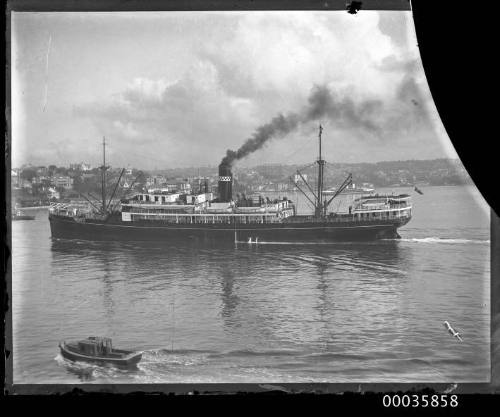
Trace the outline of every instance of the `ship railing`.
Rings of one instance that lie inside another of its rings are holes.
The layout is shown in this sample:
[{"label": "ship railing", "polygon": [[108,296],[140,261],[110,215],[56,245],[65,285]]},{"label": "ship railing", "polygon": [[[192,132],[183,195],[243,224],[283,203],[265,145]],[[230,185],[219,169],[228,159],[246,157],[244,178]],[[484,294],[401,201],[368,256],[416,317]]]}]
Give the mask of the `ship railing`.
[{"label": "ship railing", "polygon": [[378,207],[369,207],[357,206],[354,210],[358,212],[361,211],[365,212],[368,211],[385,211],[401,209],[412,208],[411,204],[393,204],[389,205],[385,205]]},{"label": "ship railing", "polygon": [[[377,222],[391,220],[396,220],[411,217],[411,213],[403,213],[399,212],[395,214],[391,213],[387,215],[383,215],[382,216],[380,212],[375,214],[374,212],[375,216],[359,216],[355,214],[351,214],[343,213],[335,215],[329,215],[323,219],[324,222],[331,223],[336,223],[359,222],[365,223],[366,222]],[[294,218],[289,218],[285,221],[292,223],[313,222],[317,222],[319,218],[312,216],[298,216]]]},{"label": "ship railing", "polygon": [[161,214],[153,216],[149,216],[141,213],[131,213],[132,219],[134,221],[140,220],[153,221],[161,221],[169,223],[186,224],[235,224],[257,224],[280,223],[282,218],[275,216],[247,216],[231,216],[203,215],[182,215],[177,216],[173,215]]},{"label": "ship railing", "polygon": [[52,203],[49,208],[49,212],[52,213],[59,215],[69,215],[68,213],[70,210],[69,206],[67,204],[63,203]]},{"label": "ship railing", "polygon": [[361,223],[372,222],[376,222],[392,220],[396,220],[408,217],[410,216],[402,216],[404,215],[399,216],[395,215],[379,217],[380,216],[363,218],[351,215],[346,216],[348,217],[335,217],[326,219],[327,222],[336,223],[357,222]]},{"label": "ship railing", "polygon": [[134,206],[138,206],[145,205],[153,207],[169,205],[174,206],[189,206],[200,205],[204,203],[205,202],[201,202],[194,204],[187,204],[184,202],[179,200],[171,201],[151,201],[133,200],[131,199],[127,202],[123,204]]},{"label": "ship railing", "polygon": [[150,215],[152,216],[157,215],[192,215],[197,213],[192,210],[188,208],[175,210],[163,208],[159,209],[144,208],[128,207],[124,207],[121,212],[125,212],[133,214]]},{"label": "ship railing", "polygon": [[86,218],[95,218],[94,212],[92,210],[89,205],[77,204],[55,203],[50,206],[49,211],[50,213],[58,215],[58,216]]},{"label": "ship railing", "polygon": [[52,208],[58,209],[59,208],[66,208],[68,205],[65,203],[57,202],[59,203],[51,203],[50,206]]}]

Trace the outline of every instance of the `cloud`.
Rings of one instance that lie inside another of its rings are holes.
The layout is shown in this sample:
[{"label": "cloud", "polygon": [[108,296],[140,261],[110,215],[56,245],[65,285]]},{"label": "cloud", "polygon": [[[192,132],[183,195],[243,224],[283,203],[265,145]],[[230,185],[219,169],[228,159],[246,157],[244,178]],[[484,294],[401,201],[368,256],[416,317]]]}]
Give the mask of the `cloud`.
[{"label": "cloud", "polygon": [[419,58],[414,56],[413,54],[404,54],[403,56],[399,56],[395,54],[392,54],[385,57],[376,67],[379,71],[386,72],[404,73],[406,75],[410,74],[414,74],[420,69],[419,64]]},{"label": "cloud", "polygon": [[[165,164],[217,163],[227,148],[261,149],[272,138],[292,134],[299,126],[315,121],[326,122],[331,130],[367,141],[404,141],[407,135],[421,130],[431,132],[427,105],[430,99],[416,51],[403,50],[388,34],[380,29],[380,18],[378,13],[309,13],[299,12],[224,14],[207,19],[214,25],[208,40],[195,43],[185,71],[174,78],[137,76],[119,93],[106,99],[75,106],[74,116],[92,121],[98,131],[120,143],[125,152],[133,152],[134,147],[142,145],[165,158]],[[204,27],[204,19],[200,17],[199,27]]]},{"label": "cloud", "polygon": [[406,50],[410,47],[410,42],[415,40],[410,36],[411,26],[413,24],[411,14],[410,12],[402,12],[396,13],[392,11],[384,11],[378,12],[379,18],[378,27],[381,32],[389,36],[394,45]]},{"label": "cloud", "polygon": [[306,98],[312,85],[334,83],[337,90],[356,83],[358,90],[368,94],[381,93],[387,90],[388,77],[384,79],[378,77],[378,69],[374,65],[389,55],[399,53],[393,46],[389,37],[381,33],[378,27],[378,15],[374,13],[367,13],[354,16],[345,13],[324,13],[281,12],[277,13],[257,13],[240,16],[231,34],[221,33],[217,41],[207,45],[199,44],[197,54],[205,59],[210,60],[219,71],[224,88],[234,94],[249,97],[265,96],[269,91],[275,96],[297,97],[297,100]]},{"label": "cloud", "polygon": [[[252,125],[256,122],[252,118],[253,104],[250,100],[230,95],[221,88],[217,70],[208,61],[196,61],[181,79],[176,80],[137,78],[132,81],[124,91],[102,103],[91,102],[74,108],[74,114],[78,117],[89,118],[102,134],[121,144],[124,150],[142,145],[160,151],[173,160],[180,158],[186,163],[189,157],[201,160],[212,152],[221,153],[213,145],[220,140],[224,145],[224,140],[232,139],[227,133],[247,125]],[[199,155],[193,155],[193,147]]]},{"label": "cloud", "polygon": [[280,113],[264,124],[257,127],[251,136],[236,151],[228,150],[221,164],[231,165],[236,161],[246,157],[264,147],[270,140],[282,138],[296,131],[303,125],[313,122],[329,123],[338,129],[357,133],[358,138],[387,142],[396,141],[400,142],[405,139],[404,135],[417,132],[423,127],[429,130],[432,126],[428,117],[426,103],[421,88],[411,74],[407,74],[403,79],[396,90],[395,99],[384,101],[375,99],[355,101],[348,96],[340,96],[327,86],[314,86],[310,93],[306,105],[297,112],[291,112],[285,115]]}]

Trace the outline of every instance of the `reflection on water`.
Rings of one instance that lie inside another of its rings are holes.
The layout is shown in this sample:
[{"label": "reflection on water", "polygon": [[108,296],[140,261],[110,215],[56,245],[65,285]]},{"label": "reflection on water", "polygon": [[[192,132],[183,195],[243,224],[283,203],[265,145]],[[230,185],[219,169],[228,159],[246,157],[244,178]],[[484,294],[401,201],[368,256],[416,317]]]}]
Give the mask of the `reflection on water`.
[{"label": "reflection on water", "polygon": [[[141,244],[137,246],[130,244],[52,240],[51,245],[52,262],[56,269],[71,266],[69,273],[79,272],[86,275],[85,279],[98,279],[101,283],[103,319],[111,333],[116,313],[114,287],[120,285],[137,285],[135,297],[144,300],[142,291],[165,292],[164,304],[171,303],[179,285],[180,293],[175,302],[181,304],[186,301],[182,297],[182,286],[191,291],[188,298],[195,298],[202,288],[219,297],[220,313],[225,327],[241,327],[246,318],[240,315],[251,313],[260,316],[259,305],[266,307],[270,304],[279,305],[289,299],[290,304],[282,307],[286,309],[297,307],[300,300],[293,301],[293,297],[314,297],[314,302],[308,305],[311,310],[306,313],[314,316],[316,310],[319,314],[319,322],[326,323],[336,309],[331,307],[342,305],[342,300],[336,299],[348,292],[355,298],[362,295],[362,302],[358,308],[366,309],[368,305],[378,310],[390,299],[397,299],[405,288],[404,281],[414,262],[412,251],[395,241],[371,243],[339,243],[320,245],[264,245],[239,245],[235,247],[212,247],[208,250],[205,246],[196,244]],[[259,320],[260,332],[266,332],[266,324],[272,327],[284,310],[268,310]],[[355,272],[359,288],[347,277]],[[309,292],[301,293],[299,288],[304,287],[307,282]],[[282,293],[276,300],[267,299]],[[271,291],[260,294],[261,288]],[[367,314],[367,321],[375,316]]]},{"label": "reflection on water", "polygon": [[[113,243],[51,239],[47,218],[40,214],[35,221],[15,225],[13,230],[14,364],[16,382],[117,382],[140,383],[163,382],[263,382],[424,381],[486,381],[489,374],[489,242],[487,223],[464,215],[475,210],[470,201],[462,217],[455,212],[452,225],[420,206],[414,208],[419,217],[402,230],[403,239],[361,243],[227,244],[209,247],[195,242],[172,244],[135,242]],[[136,371],[126,371],[95,365],[72,363],[58,356],[57,344],[59,340],[84,338],[91,335],[111,336],[115,346],[144,351],[143,358]],[[467,202],[457,187],[452,187],[444,200],[437,199],[431,187],[422,197],[450,205]],[[462,344],[447,333],[442,324],[446,319],[465,337]]]},{"label": "reflection on water", "polygon": [[222,305],[221,316],[228,320],[226,322],[225,320],[226,326],[231,326],[231,319],[238,304],[238,296],[233,292],[234,278],[234,273],[227,267],[223,267],[220,272],[221,276],[221,280],[222,290],[221,295]]},{"label": "reflection on water", "polygon": [[104,273],[103,276],[103,304],[106,311],[106,318],[110,321],[112,321],[114,316],[114,304],[112,295],[113,291],[111,274],[111,270],[107,259],[104,263],[103,268]]}]

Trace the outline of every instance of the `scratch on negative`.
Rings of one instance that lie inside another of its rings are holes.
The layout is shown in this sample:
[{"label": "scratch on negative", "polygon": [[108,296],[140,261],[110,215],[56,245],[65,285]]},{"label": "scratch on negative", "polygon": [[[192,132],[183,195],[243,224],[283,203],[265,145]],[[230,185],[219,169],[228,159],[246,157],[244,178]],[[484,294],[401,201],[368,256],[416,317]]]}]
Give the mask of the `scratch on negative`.
[{"label": "scratch on negative", "polygon": [[48,81],[49,61],[49,57],[51,45],[51,34],[49,37],[47,52],[46,57],[46,65],[45,84],[45,94],[44,101],[43,110],[44,112],[47,104],[48,94]]}]

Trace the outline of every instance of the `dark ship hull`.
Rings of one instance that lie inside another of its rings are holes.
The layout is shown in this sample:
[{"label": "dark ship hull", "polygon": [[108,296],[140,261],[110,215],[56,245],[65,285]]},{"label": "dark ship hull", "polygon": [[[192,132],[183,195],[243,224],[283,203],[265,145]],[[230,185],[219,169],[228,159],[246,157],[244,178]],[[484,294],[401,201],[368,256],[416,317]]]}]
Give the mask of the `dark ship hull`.
[{"label": "dark ship hull", "polygon": [[330,221],[286,221],[281,223],[267,224],[238,225],[230,224],[175,224],[152,220],[131,222],[123,222],[118,218],[103,221],[95,220],[77,221],[72,217],[49,215],[52,238],[110,241],[164,241],[193,240],[231,242],[266,242],[334,241],[348,241],[398,238],[397,229],[408,222],[410,218],[390,219],[391,220],[345,221],[340,222]]}]

